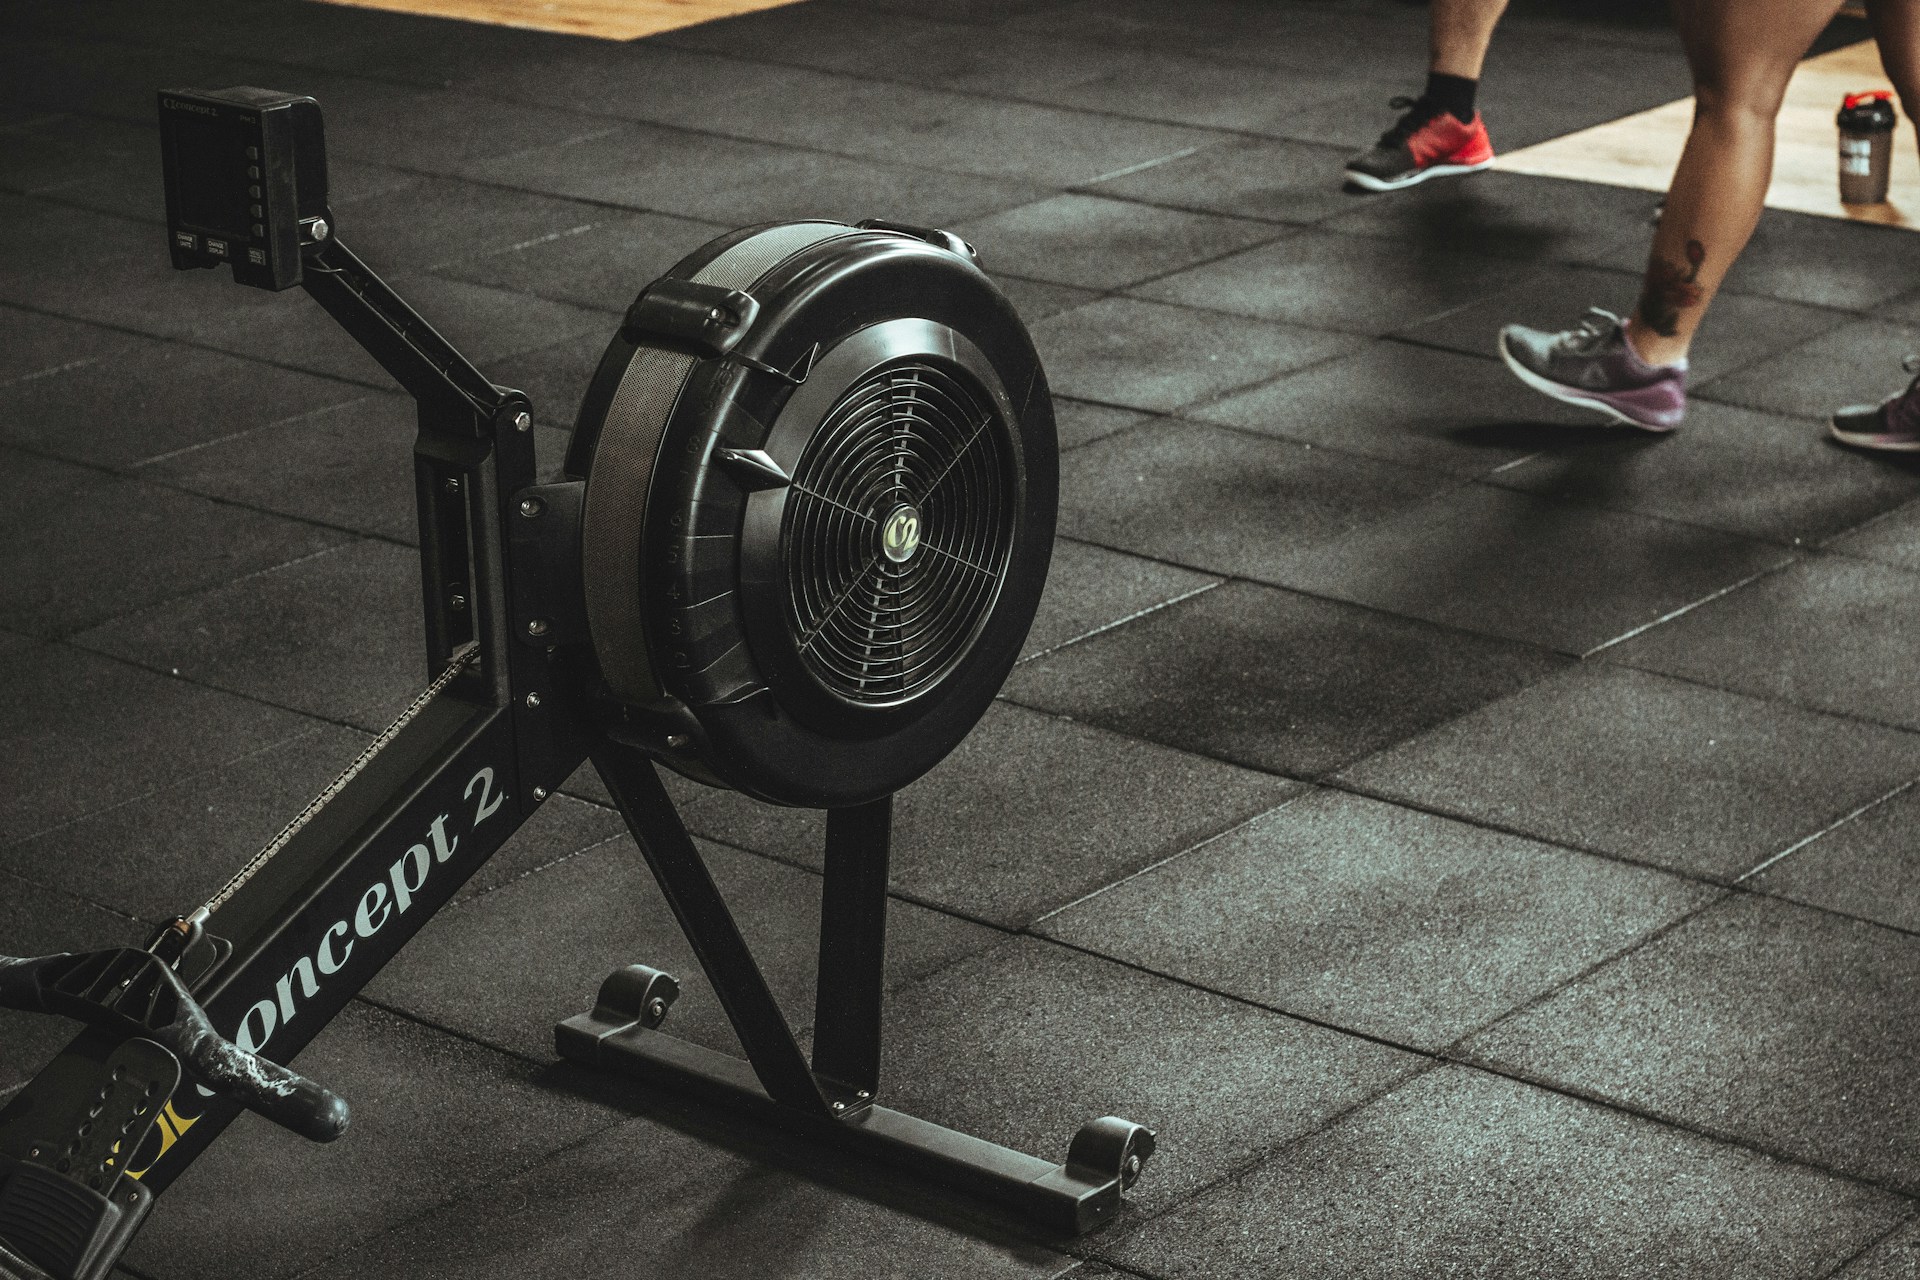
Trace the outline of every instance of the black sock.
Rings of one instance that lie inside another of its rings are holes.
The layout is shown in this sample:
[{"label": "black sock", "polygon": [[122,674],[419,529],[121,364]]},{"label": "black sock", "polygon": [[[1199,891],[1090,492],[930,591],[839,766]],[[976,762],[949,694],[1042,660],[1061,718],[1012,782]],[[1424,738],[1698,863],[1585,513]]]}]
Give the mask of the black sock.
[{"label": "black sock", "polygon": [[1477,80],[1431,71],[1422,97],[1436,108],[1449,112],[1464,124],[1474,117]]}]

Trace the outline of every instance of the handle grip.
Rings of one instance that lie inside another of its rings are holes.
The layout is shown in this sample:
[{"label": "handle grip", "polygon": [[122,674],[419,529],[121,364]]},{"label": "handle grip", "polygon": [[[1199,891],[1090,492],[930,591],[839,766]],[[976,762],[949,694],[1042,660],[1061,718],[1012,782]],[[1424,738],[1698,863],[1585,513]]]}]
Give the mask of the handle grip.
[{"label": "handle grip", "polygon": [[32,958],[0,956],[0,1007],[61,1015],[125,1036],[142,1036],[163,1045],[212,1091],[288,1130],[316,1142],[331,1142],[345,1132],[351,1115],[346,1100],[316,1082],[227,1040],[214,1029],[206,1013],[169,966],[151,953],[122,949]]}]

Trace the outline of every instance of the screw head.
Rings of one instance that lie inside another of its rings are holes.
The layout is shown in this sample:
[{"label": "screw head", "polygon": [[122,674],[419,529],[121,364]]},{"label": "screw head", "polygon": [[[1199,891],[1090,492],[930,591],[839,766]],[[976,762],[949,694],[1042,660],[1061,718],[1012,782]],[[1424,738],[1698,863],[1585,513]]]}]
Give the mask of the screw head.
[{"label": "screw head", "polygon": [[542,801],[548,797],[549,793],[544,787],[537,786],[533,788],[533,796],[536,801]]},{"label": "screw head", "polygon": [[448,606],[454,612],[462,612],[466,609],[468,600],[463,594],[455,593],[449,597]]},{"label": "screw head", "polygon": [[667,746],[676,749],[688,746],[689,739],[687,735],[681,734],[669,734],[665,740]]},{"label": "screw head", "polygon": [[515,429],[522,432],[530,431],[532,426],[532,420],[529,413],[522,411],[515,415],[513,422]]},{"label": "screw head", "polygon": [[312,224],[311,231],[312,238],[317,242],[325,241],[330,235],[331,229],[328,223],[323,219],[319,219]]},{"label": "screw head", "polygon": [[525,706],[529,709],[537,709],[541,704],[541,699],[537,693],[528,693],[524,700]]},{"label": "screw head", "polygon": [[445,483],[445,489],[447,493],[454,494],[460,492],[461,488],[461,483],[458,477],[449,477]]},{"label": "screw head", "polygon": [[527,518],[536,518],[544,511],[544,504],[538,497],[529,497],[521,501],[518,508],[521,515]]},{"label": "screw head", "polygon": [[844,1101],[836,1100],[832,1104],[832,1110],[837,1113],[846,1111],[847,1105]]},{"label": "screw head", "polygon": [[650,1018],[656,1022],[663,1019],[667,1012],[667,1005],[663,998],[656,997],[648,1002],[647,1011]]},{"label": "screw head", "polygon": [[863,1101],[870,1100],[873,1096],[870,1090],[858,1090],[857,1095],[858,1099]]},{"label": "screw head", "polygon": [[550,624],[548,620],[543,618],[534,618],[527,623],[527,631],[530,636],[539,637],[546,635],[550,629]]}]

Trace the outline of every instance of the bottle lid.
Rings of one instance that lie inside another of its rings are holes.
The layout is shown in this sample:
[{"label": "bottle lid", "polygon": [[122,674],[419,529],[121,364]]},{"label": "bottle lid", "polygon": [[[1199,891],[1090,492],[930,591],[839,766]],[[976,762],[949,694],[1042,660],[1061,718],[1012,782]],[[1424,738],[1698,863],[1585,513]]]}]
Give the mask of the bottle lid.
[{"label": "bottle lid", "polygon": [[1847,94],[1843,99],[1843,109],[1852,109],[1869,102],[1890,102],[1892,97],[1891,91],[1883,89]]}]

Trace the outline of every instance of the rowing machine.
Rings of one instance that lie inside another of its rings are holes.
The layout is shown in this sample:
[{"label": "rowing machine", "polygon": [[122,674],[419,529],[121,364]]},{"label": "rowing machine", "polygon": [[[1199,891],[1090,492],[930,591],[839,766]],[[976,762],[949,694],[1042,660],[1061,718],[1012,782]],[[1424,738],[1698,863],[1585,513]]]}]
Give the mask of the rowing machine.
[{"label": "rowing machine", "polygon": [[[416,487],[428,656],[426,691],[209,901],[163,928],[146,948],[0,961],[0,1006],[75,1017],[83,1032],[0,1110],[0,1276],[81,1280],[105,1277],[159,1196],[244,1108],[319,1142],[346,1130],[346,1102],[285,1066],[583,761],[591,760],[636,839],[741,1041],[743,1061],[661,1032],[679,986],[671,975],[636,964],[608,977],[589,1012],[555,1028],[560,1054],[808,1135],[1010,1209],[1046,1233],[1079,1234],[1110,1218],[1155,1145],[1152,1132],[1111,1116],[1089,1122],[1057,1165],[909,1117],[877,1103],[891,796],[947,755],[986,711],[1025,641],[1050,560],[1057,464],[1051,405],[1039,361],[1017,316],[956,236],[909,226],[804,221],[749,228],[714,239],[643,290],[625,316],[585,394],[559,477],[536,481],[528,398],[492,384],[341,243],[329,205],[322,117],[312,98],[244,88],[159,94],[170,251],[175,268],[229,267],[239,284],[310,293],[417,400]],[[813,1053],[805,1056],[656,773],[656,765],[766,801],[828,810]]]}]

